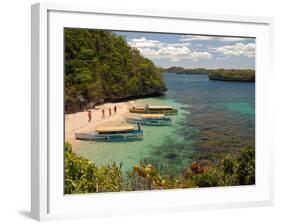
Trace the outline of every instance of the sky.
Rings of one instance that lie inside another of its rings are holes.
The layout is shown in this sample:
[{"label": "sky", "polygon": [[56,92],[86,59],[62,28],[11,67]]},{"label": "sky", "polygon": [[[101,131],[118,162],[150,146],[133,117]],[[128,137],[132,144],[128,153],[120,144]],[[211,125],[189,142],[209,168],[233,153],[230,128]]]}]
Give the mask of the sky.
[{"label": "sky", "polygon": [[237,37],[213,36],[196,35],[186,34],[147,33],[143,32],[114,32],[118,35],[123,35],[130,46],[138,49],[143,56],[152,60],[154,64],[160,67],[167,68],[173,66],[180,66],[186,68],[203,68],[214,69],[218,68],[233,69],[255,69],[255,38]]}]

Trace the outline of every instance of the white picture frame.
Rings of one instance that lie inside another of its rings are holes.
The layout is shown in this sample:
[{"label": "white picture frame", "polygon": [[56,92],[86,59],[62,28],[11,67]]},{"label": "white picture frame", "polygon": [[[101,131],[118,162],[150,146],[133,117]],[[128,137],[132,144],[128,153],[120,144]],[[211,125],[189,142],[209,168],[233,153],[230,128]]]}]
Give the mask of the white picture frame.
[{"label": "white picture frame", "polygon": [[[271,127],[273,123],[270,116],[270,112],[273,108],[267,107],[268,97],[267,93],[271,87],[270,78],[273,74],[271,68],[273,44],[273,19],[256,17],[207,14],[200,13],[114,9],[103,9],[90,6],[39,3],[32,5],[32,125],[32,157],[31,175],[32,179],[31,188],[31,214],[34,219],[42,220],[107,216],[144,213],[184,211],[185,210],[269,205],[273,204],[273,159]],[[256,182],[255,186],[222,187],[198,189],[183,189],[163,191],[108,193],[67,196],[63,194],[63,100],[63,27],[72,27],[95,28],[116,30],[203,34],[208,35],[248,36],[256,38],[256,159]]]}]

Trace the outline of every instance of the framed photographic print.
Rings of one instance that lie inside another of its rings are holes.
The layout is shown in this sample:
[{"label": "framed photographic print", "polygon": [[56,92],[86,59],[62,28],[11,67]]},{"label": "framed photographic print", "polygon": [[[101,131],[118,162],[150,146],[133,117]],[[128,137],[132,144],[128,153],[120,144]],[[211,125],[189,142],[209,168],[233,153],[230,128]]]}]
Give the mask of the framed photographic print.
[{"label": "framed photographic print", "polygon": [[192,13],[115,9],[98,9],[91,7],[39,3],[32,6],[32,197],[32,217],[40,220],[64,218],[89,217],[188,210],[197,209],[269,205],[273,202],[272,180],[273,182],[270,109],[267,92],[270,88],[271,67],[273,42],[272,37],[273,21],[269,18],[263,18]]}]

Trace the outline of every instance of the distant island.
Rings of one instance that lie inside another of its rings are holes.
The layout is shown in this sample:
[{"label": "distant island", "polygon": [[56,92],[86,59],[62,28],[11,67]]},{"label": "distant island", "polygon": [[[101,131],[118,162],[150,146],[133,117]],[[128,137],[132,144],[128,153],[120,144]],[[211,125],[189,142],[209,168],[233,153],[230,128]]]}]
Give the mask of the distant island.
[{"label": "distant island", "polygon": [[236,81],[251,82],[255,82],[255,71],[253,70],[247,70],[229,69],[218,69],[216,70],[211,70],[208,75],[210,80],[214,80],[231,81]]},{"label": "distant island", "polygon": [[65,28],[65,33],[64,37],[65,41],[65,53],[64,57],[65,61],[65,112],[70,113],[80,111],[86,108],[91,108],[95,105],[100,103],[116,101],[132,98],[138,98],[146,96],[152,96],[163,95],[166,90],[166,86],[162,77],[160,69],[155,66],[152,61],[142,56],[138,50],[129,46],[124,37],[109,31],[69,28]]},{"label": "distant island", "polygon": [[189,69],[181,67],[173,66],[172,67],[166,68],[162,68],[162,72],[166,72],[180,74],[208,74],[208,73],[210,70],[203,68],[199,68]]},{"label": "distant island", "polygon": [[163,67],[161,70],[162,72],[166,72],[180,74],[184,74],[188,75],[192,74],[201,75],[203,74],[208,76],[210,80],[232,81],[251,82],[255,82],[255,70],[247,69],[210,69],[200,68],[188,69],[181,67],[172,66],[172,67],[164,69]]}]

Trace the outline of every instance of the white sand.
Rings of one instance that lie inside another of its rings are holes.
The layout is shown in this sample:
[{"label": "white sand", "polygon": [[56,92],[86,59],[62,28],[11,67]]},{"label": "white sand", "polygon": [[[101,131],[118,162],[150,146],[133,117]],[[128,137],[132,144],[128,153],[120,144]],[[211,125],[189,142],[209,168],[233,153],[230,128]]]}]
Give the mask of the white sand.
[{"label": "white sand", "polygon": [[[129,115],[129,108],[134,104],[133,100],[128,102],[112,103],[108,103],[95,107],[95,109],[91,109],[92,114],[92,118],[91,122],[88,122],[88,111],[65,115],[65,141],[70,143],[74,146],[73,148],[75,151],[75,146],[79,141],[75,139],[75,132],[94,132],[97,127],[104,126],[121,125],[125,122],[124,118]],[[102,118],[102,109],[106,110],[105,111],[105,118]],[[114,114],[114,108],[115,104],[117,107],[117,112],[118,113]],[[108,108],[111,108],[112,115],[110,117]]]}]

